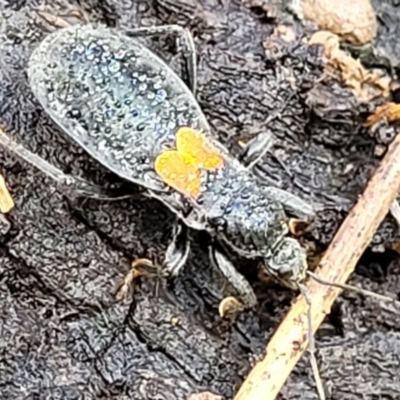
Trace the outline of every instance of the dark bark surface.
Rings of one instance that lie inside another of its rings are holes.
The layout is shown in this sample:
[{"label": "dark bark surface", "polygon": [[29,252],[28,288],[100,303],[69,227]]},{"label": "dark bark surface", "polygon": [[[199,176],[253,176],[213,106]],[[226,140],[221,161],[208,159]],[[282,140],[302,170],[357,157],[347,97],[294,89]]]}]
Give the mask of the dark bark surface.
[{"label": "dark bark surface", "polygon": [[[207,389],[231,399],[287,309],[294,294],[274,284],[258,282],[254,265],[238,260],[238,267],[254,284],[260,303],[257,311],[244,313],[233,325],[219,318],[217,308],[223,293],[206,256],[207,238],[193,231],[193,252],[180,277],[158,287],[154,280],[143,279],[135,287],[134,300],[125,304],[115,302],[115,292],[134,257],[163,257],[174,217],[157,202],[142,198],[139,193],[130,200],[114,202],[72,202],[45,176],[0,150],[0,165],[16,202],[16,208],[0,222],[0,399],[185,399],[192,393]],[[373,155],[376,143],[389,143],[393,130],[385,125],[373,135],[362,127],[362,120],[372,104],[360,104],[349,91],[333,81],[321,86],[321,50],[304,44],[305,28],[296,25],[297,40],[289,43],[277,41],[274,50],[266,53],[262,45],[274,28],[257,7],[247,8],[238,0],[167,1],[99,0],[71,2],[47,1],[45,10],[59,16],[70,5],[82,6],[91,21],[99,21],[110,26],[131,27],[170,23],[179,23],[190,28],[194,36],[198,53],[198,100],[220,140],[236,155],[239,150],[238,139],[247,140],[266,128],[266,119],[293,95],[281,115],[268,124],[278,139],[271,155],[265,156],[256,171],[262,183],[285,188],[318,205],[320,210],[310,238],[322,247],[327,245],[349,209],[363,189],[379,159]],[[354,294],[344,294],[317,336],[322,375],[332,399],[358,399],[399,398],[398,366],[400,361],[400,340],[398,316],[383,306]],[[25,70],[31,52],[47,32],[34,13],[41,0],[0,0],[0,124],[30,149],[69,173],[81,176],[106,186],[119,180],[67,139],[39,106],[28,85]],[[391,256],[377,251],[398,241],[398,231],[392,218],[388,216],[351,282],[375,291],[397,293],[400,283],[400,266]],[[298,365],[282,393],[286,399],[317,399],[309,363],[306,357]],[[179,55],[174,53],[173,40],[144,41],[179,71]],[[395,21],[400,10],[383,2],[386,22]],[[390,45],[381,35],[377,44]],[[393,34],[380,26],[380,35]],[[390,36],[394,49],[400,45]]]}]

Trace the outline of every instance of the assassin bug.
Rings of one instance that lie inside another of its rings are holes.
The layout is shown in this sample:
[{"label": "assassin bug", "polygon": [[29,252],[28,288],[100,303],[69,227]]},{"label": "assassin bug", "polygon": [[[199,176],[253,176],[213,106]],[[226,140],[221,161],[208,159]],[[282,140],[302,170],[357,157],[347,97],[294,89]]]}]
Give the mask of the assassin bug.
[{"label": "assassin bug", "polygon": [[[245,308],[256,305],[256,297],[250,285],[229,260],[226,252],[233,251],[244,257],[259,260],[266,271],[291,288],[298,288],[297,283],[304,279],[307,270],[306,253],[297,240],[289,237],[289,221],[285,209],[301,216],[314,214],[308,204],[290,193],[271,187],[262,187],[248,168],[268,150],[269,135],[261,135],[247,145],[239,163],[211,134],[211,130],[195,98],[195,54],[193,41],[188,31],[176,26],[165,26],[126,31],[88,25],[76,25],[50,33],[34,51],[29,61],[28,76],[32,90],[47,113],[70,137],[107,168],[126,180],[142,187],[145,195],[159,200],[177,215],[173,238],[167,249],[161,270],[168,276],[178,275],[188,256],[190,243],[187,237],[187,227],[208,232],[213,239],[210,248],[210,259],[234,288]],[[3,133],[0,137],[0,141],[5,147],[82,196],[107,199],[125,197],[121,189],[103,189],[79,178],[67,175],[15,142]],[[185,45],[188,80],[187,85],[155,54],[135,40],[134,36],[161,34],[159,33],[178,33]],[[139,266],[140,262],[135,262],[135,269],[125,283],[142,273]],[[143,271],[149,269],[150,263],[145,261]],[[230,305],[241,304],[232,298]],[[128,285],[124,285],[122,295],[126,290]]]},{"label": "assassin bug", "polygon": [[[164,275],[176,276],[184,265],[189,253],[190,245],[187,235],[187,228],[207,231],[213,239],[210,248],[210,260],[221,272],[237,292],[240,302],[230,296],[221,302],[222,315],[240,306],[253,307],[256,303],[256,297],[250,285],[235,268],[227,254],[232,251],[243,257],[260,261],[261,268],[290,288],[299,289],[307,296],[302,285],[307,273],[306,251],[297,240],[288,236],[290,228],[289,214],[302,218],[314,216],[313,208],[300,198],[280,189],[260,185],[250,169],[269,149],[272,137],[267,133],[258,136],[246,146],[238,161],[211,135],[211,130],[194,96],[196,77],[194,48],[192,39],[186,30],[176,26],[165,26],[124,31],[89,25],[78,25],[59,30],[46,37],[32,54],[28,69],[29,82],[35,95],[45,110],[64,132],[107,168],[128,181],[142,187],[144,195],[158,199],[178,217],[173,229],[173,238],[168,247],[161,268]],[[16,142],[0,129],[0,142],[6,149],[35,166],[80,196],[102,199],[117,199],[129,196],[125,188],[105,189],[76,177],[67,175]],[[160,58],[135,40],[135,36],[162,34],[178,33],[185,48],[188,83],[184,83]],[[137,276],[151,272],[154,266],[149,259],[137,259],[120,292],[124,296],[131,280]]]}]

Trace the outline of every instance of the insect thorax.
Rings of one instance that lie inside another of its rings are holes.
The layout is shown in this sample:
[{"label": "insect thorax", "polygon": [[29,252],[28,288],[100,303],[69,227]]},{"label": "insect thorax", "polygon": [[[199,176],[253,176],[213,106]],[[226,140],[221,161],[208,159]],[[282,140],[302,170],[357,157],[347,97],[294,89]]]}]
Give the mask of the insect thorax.
[{"label": "insect thorax", "polygon": [[252,176],[243,169],[242,173],[238,172],[236,176],[231,176],[229,180],[225,180],[225,187],[221,191],[215,190],[213,204],[208,213],[208,220],[219,238],[240,255],[250,258],[268,257],[272,250],[288,232],[287,218],[281,205],[268,197]]}]

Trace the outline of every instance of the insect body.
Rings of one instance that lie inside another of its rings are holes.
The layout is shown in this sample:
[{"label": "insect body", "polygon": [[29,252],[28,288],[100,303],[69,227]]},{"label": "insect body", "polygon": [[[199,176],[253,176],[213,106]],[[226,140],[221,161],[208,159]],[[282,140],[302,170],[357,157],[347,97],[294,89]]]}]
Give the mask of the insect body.
[{"label": "insect body", "polygon": [[[167,250],[163,268],[171,274],[177,274],[184,264],[189,251],[189,242],[186,237],[186,226],[207,231],[220,246],[213,246],[211,250],[212,260],[233,286],[246,306],[253,306],[257,301],[249,284],[235,269],[224,252],[231,249],[243,257],[260,260],[264,268],[287,285],[293,287],[304,278],[307,267],[304,250],[296,240],[288,237],[288,219],[284,208],[300,208],[305,203],[288,193],[271,188],[262,187],[248,168],[230,155],[226,149],[211,136],[209,126],[193,94],[181,79],[157,56],[133,38],[113,29],[86,25],[66,28],[49,35],[33,53],[29,63],[28,76],[32,90],[48,114],[68,135],[103,165],[121,177],[144,188],[148,196],[158,199],[179,217],[174,230],[174,238]],[[39,162],[29,160],[39,166]]]},{"label": "insect body", "polygon": [[[131,37],[141,33],[179,32],[179,27],[156,27],[127,32],[85,25],[66,28],[49,35],[33,53],[29,64],[28,75],[32,90],[48,114],[67,134],[103,165],[121,177],[142,187],[146,195],[159,200],[177,215],[173,239],[168,247],[162,267],[171,275],[177,274],[184,265],[189,252],[190,243],[186,235],[186,227],[207,231],[214,240],[210,250],[211,259],[234,288],[245,306],[250,307],[256,304],[255,294],[248,282],[236,270],[225,253],[232,250],[245,258],[259,260],[263,269],[291,288],[297,289],[305,278],[307,267],[305,251],[296,240],[289,237],[288,211],[296,215],[314,215],[311,207],[297,197],[279,189],[261,186],[249,168],[265,151],[269,137],[260,135],[247,146],[239,163],[211,134],[211,130],[189,87],[194,88],[193,67],[188,66],[193,75],[188,86],[156,55]],[[78,178],[67,175],[15,142],[0,129],[0,143],[7,149],[39,168],[59,182],[67,184],[80,194],[97,198],[119,198],[121,192],[102,188]],[[133,278],[153,267],[149,260],[139,259],[134,262]],[[229,307],[236,303],[226,304],[225,299],[220,304]]]}]

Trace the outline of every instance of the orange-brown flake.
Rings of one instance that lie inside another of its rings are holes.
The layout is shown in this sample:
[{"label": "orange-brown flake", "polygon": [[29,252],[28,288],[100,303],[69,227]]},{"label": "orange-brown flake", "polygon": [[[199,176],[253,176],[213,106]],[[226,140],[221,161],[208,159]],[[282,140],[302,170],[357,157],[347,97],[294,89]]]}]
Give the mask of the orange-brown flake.
[{"label": "orange-brown flake", "polygon": [[298,10],[306,19],[317,23],[320,28],[331,32],[339,36],[343,40],[356,45],[362,45],[373,40],[377,32],[377,20],[375,11],[370,0],[338,0],[334,1],[330,0],[300,0]]},{"label": "orange-brown flake", "polygon": [[308,42],[309,45],[315,45],[319,44],[324,46],[325,60],[325,75],[328,77],[336,76],[346,87],[348,87],[359,100],[363,102],[369,102],[374,99],[380,97],[388,98],[390,94],[390,78],[379,71],[366,69],[357,58],[355,59],[345,51],[340,48],[340,44],[338,36],[328,31],[317,31],[311,37]]},{"label": "orange-brown flake", "polygon": [[373,114],[368,117],[365,123],[366,126],[371,126],[382,119],[386,118],[389,123],[392,123],[400,119],[400,105],[392,102],[388,102],[376,108]]},{"label": "orange-brown flake", "polygon": [[184,127],[179,129],[176,135],[176,146],[177,150],[169,150],[164,152],[158,156],[155,162],[155,171],[165,183],[186,196],[191,197],[196,199],[199,195],[201,190],[201,170],[215,170],[223,166],[223,159],[220,153],[206,138],[203,134],[189,127]]}]

